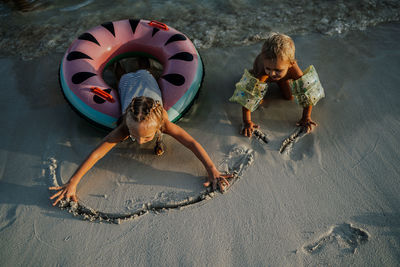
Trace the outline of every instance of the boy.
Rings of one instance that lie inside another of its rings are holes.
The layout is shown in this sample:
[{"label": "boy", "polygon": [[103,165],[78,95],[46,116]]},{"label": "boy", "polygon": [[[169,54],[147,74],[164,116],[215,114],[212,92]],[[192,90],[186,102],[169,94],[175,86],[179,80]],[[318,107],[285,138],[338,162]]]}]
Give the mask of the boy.
[{"label": "boy", "polygon": [[[295,48],[293,40],[289,36],[278,33],[271,33],[263,45],[261,53],[257,56],[253,64],[253,68],[250,72],[253,76],[263,82],[276,82],[281,90],[285,99],[289,100],[293,99],[289,82],[291,80],[296,80],[303,76],[303,72],[299,68],[295,59]],[[303,107],[303,114],[301,119],[297,122],[297,126],[305,127],[308,133],[317,125],[311,118],[312,105]],[[255,128],[259,126],[251,121],[251,111],[243,106],[242,108],[244,128],[242,134],[248,137],[251,137]]]}]

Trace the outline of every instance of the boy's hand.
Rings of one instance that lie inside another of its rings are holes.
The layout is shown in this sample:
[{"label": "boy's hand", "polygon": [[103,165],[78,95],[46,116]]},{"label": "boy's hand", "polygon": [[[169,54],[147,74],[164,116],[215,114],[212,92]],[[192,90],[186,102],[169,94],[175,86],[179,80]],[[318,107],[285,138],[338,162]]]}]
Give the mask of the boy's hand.
[{"label": "boy's hand", "polygon": [[255,124],[251,121],[248,121],[244,122],[244,127],[242,131],[242,134],[247,137],[251,137],[255,129],[259,127],[259,126]]},{"label": "boy's hand", "polygon": [[302,119],[298,121],[296,125],[299,126],[304,127],[307,131],[307,133],[309,133],[314,129],[312,128],[317,126],[317,124],[313,121],[312,121],[310,117],[305,117],[307,118],[302,118]]},{"label": "boy's hand", "polygon": [[75,202],[79,202],[78,201],[76,194],[76,186],[68,183],[62,186],[49,187],[49,190],[61,190],[57,192],[52,196],[51,195],[50,199],[54,199],[54,198],[58,197],[53,204],[54,207],[58,202],[64,198],[68,201],[70,199]]},{"label": "boy's hand", "polygon": [[209,176],[207,177],[207,181],[204,183],[202,184],[206,187],[210,186],[211,184],[213,192],[214,191],[218,189],[217,188],[218,186],[221,192],[222,192],[226,191],[225,190],[229,185],[228,179],[233,177],[233,174],[229,174],[223,175],[217,170],[215,169],[211,171],[211,174],[209,171]]}]

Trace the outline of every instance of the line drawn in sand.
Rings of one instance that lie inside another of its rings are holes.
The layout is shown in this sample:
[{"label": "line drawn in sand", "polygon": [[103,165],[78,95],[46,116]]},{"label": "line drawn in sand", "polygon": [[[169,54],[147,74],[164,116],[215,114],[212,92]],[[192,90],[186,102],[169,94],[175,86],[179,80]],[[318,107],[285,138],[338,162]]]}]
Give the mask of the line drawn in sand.
[{"label": "line drawn in sand", "polygon": [[318,240],[310,244],[303,246],[304,251],[310,254],[314,254],[319,252],[324,249],[327,245],[332,244],[336,244],[339,249],[342,253],[354,254],[359,246],[365,243],[369,240],[369,234],[365,230],[356,227],[351,224],[344,223],[334,226],[332,226],[330,230],[319,238]]},{"label": "line drawn in sand", "polygon": [[[117,224],[137,218],[150,212],[157,214],[172,209],[179,209],[213,198],[219,193],[215,192],[208,188],[202,191],[196,196],[192,197],[188,197],[182,200],[176,201],[169,203],[148,203],[143,205],[143,207],[132,212],[124,214],[110,213],[102,212],[86,206],[81,203],[72,201],[62,200],[59,202],[58,207],[69,212],[75,216],[80,216],[83,220],[103,222]],[[242,174],[254,161],[255,154],[253,150],[242,147],[234,147],[225,157],[223,161],[218,165],[222,170],[233,174],[233,178],[229,179],[230,185],[228,189],[240,178]],[[50,157],[47,162],[49,179],[51,186],[59,186],[57,179],[57,159]]]},{"label": "line drawn in sand", "polygon": [[296,128],[292,134],[282,142],[282,144],[279,150],[279,151],[281,154],[290,152],[294,144],[295,143],[307,134],[306,128],[304,127],[298,127],[300,128]]},{"label": "line drawn in sand", "polygon": [[266,144],[270,143],[269,142],[269,138],[268,140],[267,134],[266,134],[260,130],[259,129],[255,129],[253,132],[253,136],[254,136],[259,140],[265,143]]}]

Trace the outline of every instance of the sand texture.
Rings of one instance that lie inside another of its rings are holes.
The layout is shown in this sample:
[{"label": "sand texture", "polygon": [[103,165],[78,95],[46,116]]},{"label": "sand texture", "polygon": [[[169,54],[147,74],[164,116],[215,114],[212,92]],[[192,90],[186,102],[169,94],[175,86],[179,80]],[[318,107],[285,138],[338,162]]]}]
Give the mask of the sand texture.
[{"label": "sand texture", "polygon": [[78,187],[79,207],[64,203],[64,210],[51,206],[49,186],[66,182],[81,162],[106,133],[93,127],[71,110],[61,94],[58,82],[58,67],[63,54],[55,53],[27,61],[11,56],[0,57],[1,82],[0,153],[0,266],[297,266],[398,266],[400,262],[400,89],[400,23],[391,23],[349,33],[342,37],[313,34],[294,36],[299,66],[303,69],[312,64],[316,67],[326,95],[313,110],[312,117],[319,125],[312,133],[306,134],[295,126],[303,110],[293,102],[284,100],[277,86],[271,85],[264,102],[251,116],[261,129],[251,140],[239,135],[241,124],[241,107],[228,101],[244,69],[250,67],[262,44],[241,47],[200,49],[206,72],[205,79],[198,98],[188,114],[178,123],[202,144],[221,171],[238,173],[226,193],[211,193],[202,186],[206,173],[202,165],[191,152],[169,137],[165,137],[166,151],[161,157],[153,156],[154,143],[139,146],[129,140],[119,144],[84,177]]}]

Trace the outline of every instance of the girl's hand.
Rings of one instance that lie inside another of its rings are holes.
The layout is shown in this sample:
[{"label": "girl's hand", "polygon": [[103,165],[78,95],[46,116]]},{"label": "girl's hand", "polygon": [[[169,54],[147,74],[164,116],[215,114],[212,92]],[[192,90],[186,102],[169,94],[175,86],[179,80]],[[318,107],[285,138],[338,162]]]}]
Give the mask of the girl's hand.
[{"label": "girl's hand", "polygon": [[251,121],[247,121],[245,122],[244,123],[244,127],[242,131],[242,134],[247,137],[251,137],[253,133],[254,130],[259,127],[259,126],[255,124]]},{"label": "girl's hand", "polygon": [[54,195],[50,197],[50,199],[54,199],[54,198],[58,197],[53,204],[54,207],[58,202],[64,198],[68,201],[70,199],[75,202],[78,202],[76,194],[76,185],[75,185],[68,183],[62,186],[49,187],[49,190],[60,190],[54,194]]},{"label": "girl's hand", "polygon": [[218,170],[214,168],[213,170],[209,171],[209,176],[207,177],[207,181],[204,183],[203,184],[205,187],[212,186],[212,190],[214,191],[217,189],[217,185],[222,193],[223,192],[226,191],[225,190],[229,185],[228,179],[233,177],[233,174],[230,174],[222,175]]},{"label": "girl's hand", "polygon": [[310,117],[305,117],[307,118],[303,118],[299,121],[298,121],[296,125],[299,126],[304,127],[307,131],[308,134],[310,132],[314,129],[312,128],[317,126],[317,124],[313,121],[312,121]]}]

